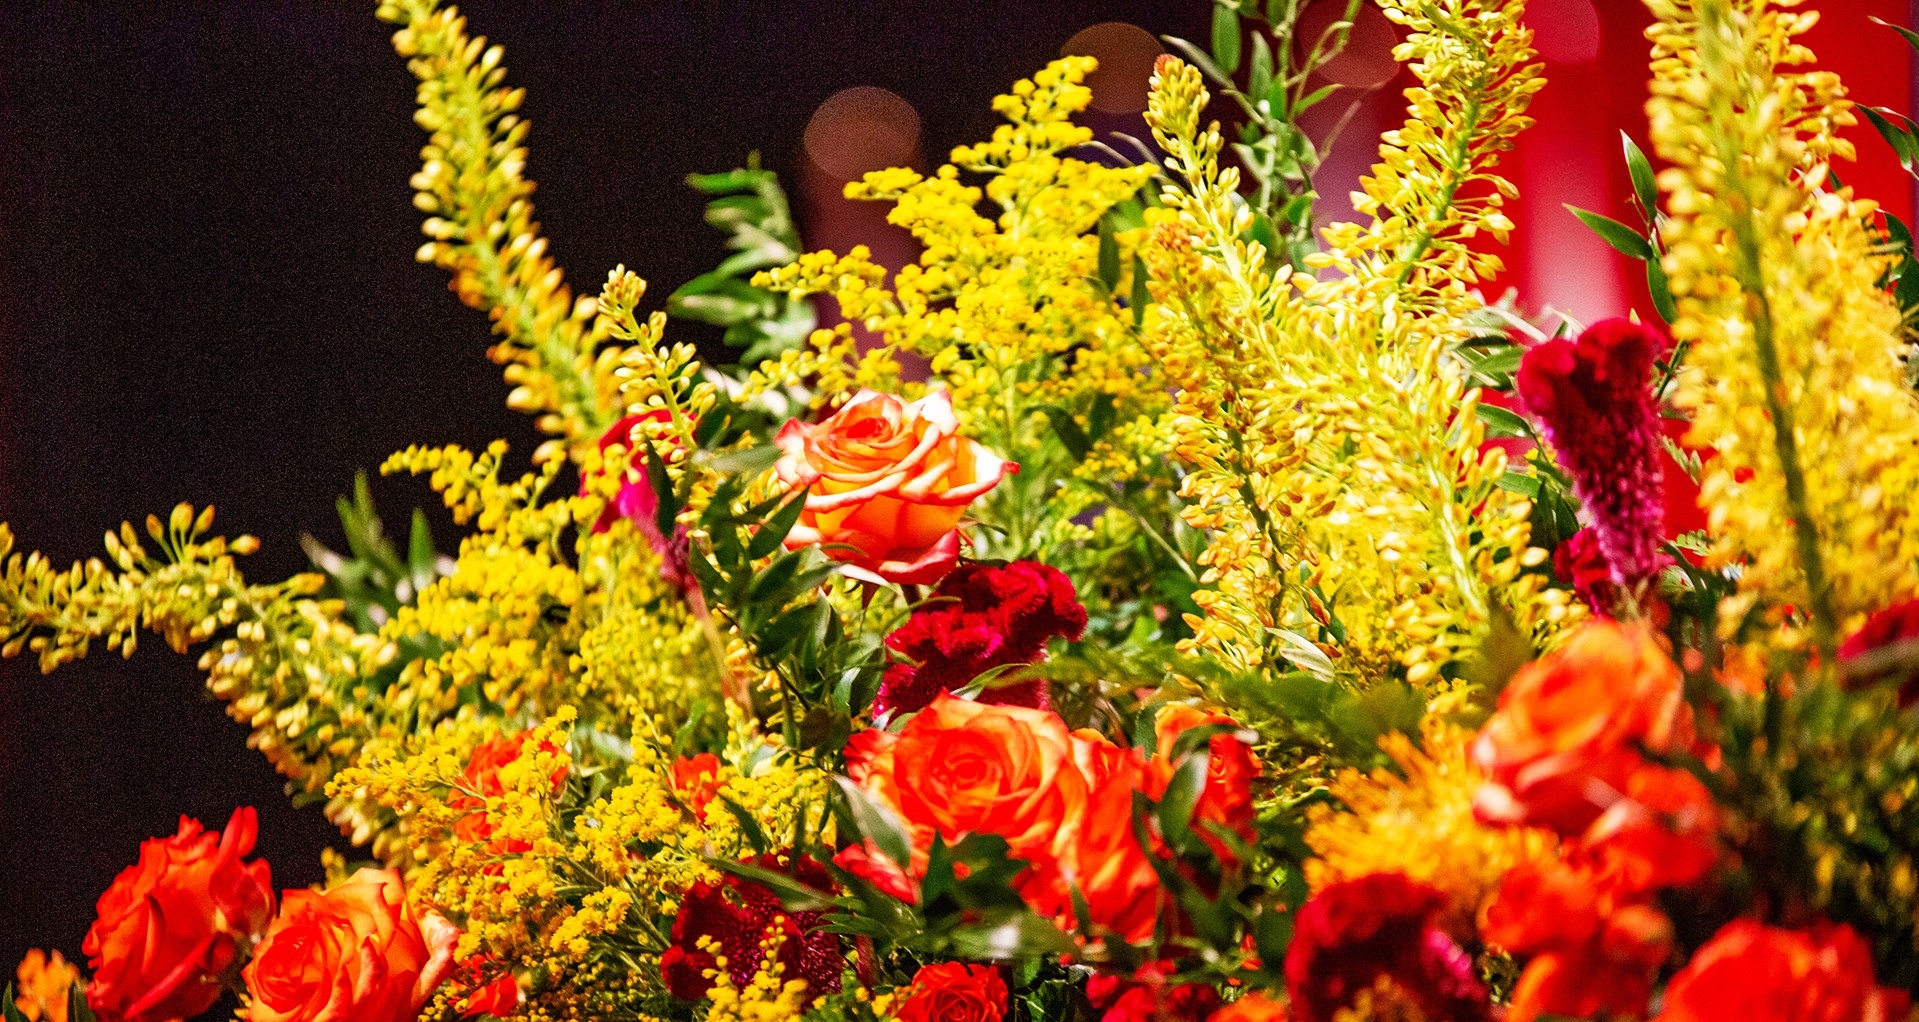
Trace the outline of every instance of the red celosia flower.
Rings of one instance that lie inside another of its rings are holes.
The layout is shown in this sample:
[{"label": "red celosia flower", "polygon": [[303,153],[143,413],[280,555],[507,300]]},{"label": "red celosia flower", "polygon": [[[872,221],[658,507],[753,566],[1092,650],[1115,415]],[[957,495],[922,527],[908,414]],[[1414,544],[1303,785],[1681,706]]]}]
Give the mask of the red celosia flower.
[{"label": "red celosia flower", "polygon": [[892,1016],[901,1022],[1000,1022],[1008,1007],[1008,991],[996,968],[952,962],[924,966],[915,973],[910,991]]},{"label": "red celosia flower", "polygon": [[[1043,661],[1047,642],[1057,636],[1077,641],[1088,620],[1069,579],[1058,570],[1039,562],[1019,561],[1004,565],[968,563],[947,574],[927,602],[915,610],[906,623],[886,638],[887,646],[906,660],[888,668],[872,709],[876,717],[922,709],[939,693],[957,690],[992,668]],[[977,701],[1042,708],[1048,704],[1043,680],[985,689]]]},{"label": "red celosia flower", "polygon": [[1856,664],[1867,654],[1903,643],[1919,641],[1919,598],[1888,607],[1870,616],[1861,628],[1844,642],[1837,653],[1842,665],[1853,665],[1848,681],[1853,684],[1873,684],[1901,681],[1899,701],[1903,707],[1919,703],[1919,670],[1907,666],[1902,680],[1893,673],[1884,671],[1858,671]]},{"label": "red celosia flower", "polygon": [[1361,991],[1371,989],[1383,975],[1432,1022],[1479,1022],[1490,1018],[1489,995],[1475,977],[1471,958],[1436,925],[1436,916],[1449,903],[1445,893],[1396,873],[1370,875],[1329,885],[1311,898],[1299,912],[1284,968],[1293,1013],[1298,1022],[1331,1022]]},{"label": "red celosia flower", "polygon": [[[663,982],[674,996],[691,1001],[705,996],[714,984],[704,973],[715,968],[715,955],[698,946],[701,937],[713,938],[728,963],[728,974],[737,988],[747,987],[764,957],[760,945],[778,917],[785,940],[778,955],[786,979],[804,979],[812,996],[840,991],[842,966],[840,938],[817,928],[824,913],[817,911],[786,911],[771,890],[728,873],[718,882],[699,882],[686,893],[671,929],[672,944],[661,958]],[[822,866],[808,858],[771,854],[745,859],[746,864],[783,872],[816,889],[829,890],[832,881]]]},{"label": "red celosia flower", "polygon": [[1204,983],[1168,984],[1167,979],[1177,971],[1171,962],[1149,962],[1138,969],[1131,978],[1105,974],[1096,975],[1088,980],[1086,992],[1100,1022],[1202,1022],[1219,1009],[1221,997],[1212,985]]},{"label": "red celosia flower", "polygon": [[1632,589],[1659,571],[1657,553],[1664,513],[1659,419],[1649,384],[1654,358],[1667,347],[1664,337],[1649,325],[1614,318],[1591,325],[1576,341],[1556,338],[1527,351],[1515,379],[1518,393],[1573,478],[1575,492],[1586,507],[1614,582]]},{"label": "red celosia flower", "polygon": [[1775,928],[1742,918],[1724,926],[1669,983],[1658,1022],[1718,1022],[1729,1019],[1752,1022],[1889,1022],[1907,1018],[1910,997],[1903,991],[1876,986],[1870,947],[1850,926],[1822,922],[1802,931]]}]

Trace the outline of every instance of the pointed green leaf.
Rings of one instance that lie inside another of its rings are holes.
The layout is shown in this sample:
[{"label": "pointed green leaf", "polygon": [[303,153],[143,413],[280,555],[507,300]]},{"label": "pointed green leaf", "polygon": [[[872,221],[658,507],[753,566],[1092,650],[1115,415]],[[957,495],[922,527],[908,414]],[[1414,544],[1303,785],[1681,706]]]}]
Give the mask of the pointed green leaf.
[{"label": "pointed green leaf", "polygon": [[1647,260],[1652,256],[1652,249],[1644,236],[1630,226],[1608,217],[1567,204],[1566,208],[1616,250],[1632,258]]},{"label": "pointed green leaf", "polygon": [[1887,116],[1903,119],[1897,112],[1884,108],[1876,108],[1861,104],[1858,108],[1893,149],[1902,167],[1908,171],[1913,171],[1915,162],[1919,160],[1919,139],[1909,130],[1899,127]]},{"label": "pointed green leaf", "polygon": [[1654,175],[1646,155],[1622,129],[1621,138],[1626,160],[1636,196],[1644,214],[1650,222],[1656,214],[1658,194]]},{"label": "pointed green leaf", "polygon": [[435,580],[437,572],[436,563],[438,556],[424,509],[415,508],[410,531],[408,549],[408,568],[413,580],[416,591]]},{"label": "pointed green leaf", "polygon": [[1029,912],[1021,912],[997,923],[963,926],[955,929],[950,936],[953,950],[958,957],[986,961],[1005,961],[1040,956],[1055,956],[1075,953],[1080,950],[1075,943],[1050,922]]},{"label": "pointed green leaf", "polygon": [[1108,294],[1113,293],[1117,287],[1121,271],[1118,248],[1111,216],[1102,216],[1098,223],[1098,277]]},{"label": "pointed green leaf", "polygon": [[1252,34],[1253,44],[1253,54],[1250,67],[1247,94],[1256,101],[1264,97],[1270,88],[1273,80],[1273,57],[1271,49],[1262,33],[1255,30]]},{"label": "pointed green leaf", "polygon": [[1212,27],[1212,53],[1221,70],[1229,77],[1237,72],[1241,61],[1241,29],[1239,16],[1235,10],[1227,6],[1215,6]]},{"label": "pointed green leaf", "polygon": [[1532,428],[1524,417],[1508,409],[1488,404],[1482,403],[1475,406],[1475,413],[1480,420],[1487,425],[1486,434],[1488,438],[1531,438],[1533,434]]},{"label": "pointed green leaf", "polygon": [[780,546],[790,532],[804,508],[807,496],[804,490],[788,498],[785,504],[769,518],[754,536],[747,549],[747,556],[751,561],[770,555]]},{"label": "pointed green leaf", "polygon": [[817,911],[830,908],[835,904],[832,896],[811,887],[790,876],[764,868],[717,857],[708,857],[705,861],[715,869],[738,876],[766,888],[779,898],[782,906],[792,911]]},{"label": "pointed green leaf", "polygon": [[1142,259],[1136,256],[1133,265],[1133,278],[1131,291],[1128,303],[1133,313],[1135,327],[1143,324],[1145,310],[1151,299],[1147,287],[1148,272]]},{"label": "pointed green leaf", "polygon": [[732,799],[720,795],[715,797],[735,818],[748,842],[757,854],[766,854],[772,849],[763,830],[751,813]]},{"label": "pointed green leaf", "polygon": [[[1337,83],[1322,86],[1302,98],[1287,112],[1288,116],[1295,118],[1331,95],[1341,86]],[[1275,91],[1283,91],[1283,83],[1275,81]],[[1275,106],[1283,105],[1283,101]]]},{"label": "pointed green leaf", "polygon": [[1187,838],[1192,837],[1191,818],[1206,785],[1210,754],[1207,748],[1201,747],[1191,751],[1180,761],[1159,803],[1158,820],[1162,835],[1177,848],[1188,847]]},{"label": "pointed green leaf", "polygon": [[1894,29],[1917,51],[1919,51],[1919,34],[1910,29],[1885,21],[1873,15],[1869,20],[1880,25]]},{"label": "pointed green leaf", "polygon": [[1669,324],[1677,318],[1676,303],[1671,293],[1669,283],[1660,258],[1651,258],[1646,261],[1649,292],[1656,310],[1663,320]]}]

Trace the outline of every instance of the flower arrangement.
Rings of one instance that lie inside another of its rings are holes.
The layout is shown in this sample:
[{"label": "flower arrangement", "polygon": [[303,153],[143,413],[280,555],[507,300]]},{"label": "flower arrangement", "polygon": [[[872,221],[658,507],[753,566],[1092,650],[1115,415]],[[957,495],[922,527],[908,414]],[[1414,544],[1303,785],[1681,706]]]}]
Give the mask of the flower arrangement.
[{"label": "flower arrangement", "polygon": [[[690,316],[723,290],[741,365],[703,365],[624,267],[577,300],[545,253],[523,176],[526,130],[500,56],[437,0],[388,0],[377,9],[420,84],[422,259],[447,269],[460,299],[490,314],[510,396],[550,437],[515,476],[504,445],[403,450],[382,471],[426,476],[467,533],[448,559],[420,532],[403,557],[357,504],[355,554],[278,583],[247,582],[238,564],[260,541],[214,535],[210,507],[108,532],[105,558],[59,569],[0,529],[0,643],[51,670],[104,645],[129,655],[145,630],[200,656],[210,685],[299,795],[314,797],[369,858],[313,890],[275,891],[251,808],[147,842],[102,897],[78,965],[35,951],[0,1005],[6,1019],[161,1022],[205,1013],[229,990],[252,1022],[399,1022],[426,1019],[882,1022],[1663,1019],[1908,1019],[1919,973],[1919,402],[1907,362],[1918,295],[1909,229],[1838,181],[1856,108],[1798,40],[1815,15],[1786,0],[1650,0],[1652,145],[1666,170],[1626,147],[1646,232],[1585,213],[1620,250],[1646,259],[1661,320],[1538,325],[1479,297],[1514,189],[1495,173],[1543,83],[1516,0],[1379,0],[1417,84],[1356,200],[1359,221],[1315,226],[1311,175],[1321,156],[1296,123],[1343,30],[1296,45],[1302,3],[1220,2],[1210,50],[1179,42],[1156,66],[1139,160],[1090,147],[1086,57],[1056,60],[994,102],[1005,123],[931,174],[884,169],[848,187],[920,240],[919,262],[889,274],[866,250],[802,252],[765,171],[699,181],[759,196],[744,255],[668,302]],[[1661,535],[1664,460],[1699,479],[1704,532]],[[1214,92],[1246,108],[1234,163],[1208,105]],[[1899,152],[1919,152],[1912,121],[1866,111]],[[807,298],[831,296],[844,321],[808,328]],[[1662,417],[1690,422],[1683,445],[1663,442]]]}]

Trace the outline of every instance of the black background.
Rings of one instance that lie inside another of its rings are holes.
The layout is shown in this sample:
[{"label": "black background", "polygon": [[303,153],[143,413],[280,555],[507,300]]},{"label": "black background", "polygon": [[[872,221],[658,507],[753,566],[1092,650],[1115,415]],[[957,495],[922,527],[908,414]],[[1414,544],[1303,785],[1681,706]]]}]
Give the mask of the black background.
[{"label": "black background", "polygon": [[[354,475],[407,444],[509,440],[522,458],[536,442],[529,420],[505,410],[498,369],[486,360],[487,323],[448,293],[442,273],[411,258],[421,239],[408,185],[424,135],[412,122],[413,82],[367,3],[240,1],[221,4],[0,4],[0,519],[12,523],[21,549],[42,549],[61,563],[98,554],[102,531],[186,500],[219,506],[218,530],[259,535],[264,549],[245,563],[251,577],[269,581],[305,568],[299,533],[340,543],[332,502]],[[821,100],[848,85],[879,85],[905,96],[920,112],[928,156],[991,131],[990,96],[1042,65],[1075,30],[1106,19],[1202,39],[1210,6],[1202,0],[906,0],[802,4],[683,1],[468,3],[472,30],[506,46],[512,82],[526,87],[539,215],[574,288],[591,291],[621,261],[651,279],[656,300],[724,255],[683,175],[737,166],[753,148],[791,182],[801,127]],[[316,882],[320,846],[346,847],[317,809],[292,810],[276,775],[204,689],[194,665],[149,634],[130,663],[105,652],[44,677],[29,658],[0,663],[0,973],[34,945],[77,955],[97,897],[149,836],[171,834],[182,812],[218,829],[237,805],[260,808],[260,847],[282,889]],[[375,479],[375,495],[394,523],[432,495],[413,482]],[[669,331],[711,347],[715,333],[679,323]],[[439,519],[442,550],[457,538]]]}]

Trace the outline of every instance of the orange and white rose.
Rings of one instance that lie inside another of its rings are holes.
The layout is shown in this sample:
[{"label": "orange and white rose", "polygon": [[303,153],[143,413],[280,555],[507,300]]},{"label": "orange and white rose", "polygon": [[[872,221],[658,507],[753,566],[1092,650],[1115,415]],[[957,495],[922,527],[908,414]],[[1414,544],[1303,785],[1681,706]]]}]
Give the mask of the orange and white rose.
[{"label": "orange and white rose", "polygon": [[785,542],[789,550],[814,543],[864,577],[905,584],[932,584],[955,565],[961,546],[959,527],[967,505],[993,488],[1016,464],[1001,459],[976,441],[958,435],[959,421],[944,390],[935,390],[917,401],[903,402],[896,396],[863,389],[835,414],[816,424],[790,419],[774,440],[782,453],[774,471],[785,485],[808,490],[804,510]]}]

